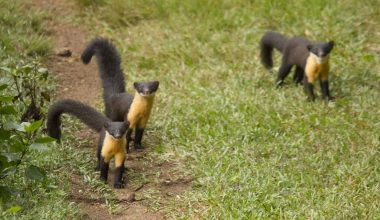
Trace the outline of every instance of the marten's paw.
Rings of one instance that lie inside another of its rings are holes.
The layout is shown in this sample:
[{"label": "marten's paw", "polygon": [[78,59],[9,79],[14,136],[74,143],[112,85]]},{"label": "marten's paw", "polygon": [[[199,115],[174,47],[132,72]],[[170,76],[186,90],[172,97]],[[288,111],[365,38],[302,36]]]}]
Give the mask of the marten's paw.
[{"label": "marten's paw", "polygon": [[135,150],[141,150],[145,148],[140,144],[135,144],[134,147]]},{"label": "marten's paw", "polygon": [[114,184],[114,188],[119,189],[124,188],[123,183],[121,182],[115,182]]},{"label": "marten's paw", "polygon": [[335,97],[334,97],[329,96],[325,98],[325,101],[330,102],[334,102],[335,101]]}]

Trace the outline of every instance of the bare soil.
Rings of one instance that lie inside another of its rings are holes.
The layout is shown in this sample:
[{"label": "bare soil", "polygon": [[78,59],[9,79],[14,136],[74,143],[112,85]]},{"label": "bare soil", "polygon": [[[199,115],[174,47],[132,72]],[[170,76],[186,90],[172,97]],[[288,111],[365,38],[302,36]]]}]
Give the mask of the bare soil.
[{"label": "bare soil", "polygon": [[[91,191],[89,186],[83,181],[83,176],[73,173],[71,179],[72,183],[71,200],[76,203],[81,207],[83,215],[83,219],[169,219],[163,209],[167,201],[174,197],[182,194],[188,188],[193,178],[186,176],[180,175],[177,170],[178,164],[175,162],[159,162],[153,159],[149,147],[145,150],[137,152],[132,152],[127,156],[126,166],[134,172],[144,174],[146,181],[133,186],[127,178],[128,169],[125,174],[126,184],[126,188],[122,189],[114,189],[118,199],[120,210],[117,214],[110,214],[106,202],[102,197]],[[87,43],[92,37],[85,28],[71,22],[67,18],[70,14],[74,6],[73,3],[63,0],[29,0],[28,4],[33,7],[48,13],[47,30],[53,41],[53,54],[48,58],[47,64],[49,71],[55,75],[58,80],[57,99],[70,98],[82,101],[93,106],[100,100],[101,89],[100,80],[98,75],[96,63],[92,62],[88,65],[84,65],[80,59],[80,55]],[[97,134],[88,130],[80,132],[80,137],[84,139],[93,140],[94,150],[94,160],[96,160],[95,154]],[[137,198],[149,192],[156,192],[160,199],[157,201],[150,201],[149,198]],[[110,187],[112,187],[113,173],[111,167],[111,173],[109,179]],[[154,212],[151,208],[153,204],[157,207]]]}]

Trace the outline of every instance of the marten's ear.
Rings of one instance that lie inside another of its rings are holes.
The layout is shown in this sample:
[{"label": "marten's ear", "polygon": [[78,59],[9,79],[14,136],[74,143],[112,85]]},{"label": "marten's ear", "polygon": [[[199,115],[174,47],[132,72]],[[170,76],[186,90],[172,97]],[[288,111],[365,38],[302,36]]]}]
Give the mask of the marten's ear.
[{"label": "marten's ear", "polygon": [[153,91],[156,91],[158,89],[159,85],[159,81],[152,81],[151,84],[152,86],[151,87]]},{"label": "marten's ear", "polygon": [[134,85],[133,83],[135,90],[138,90],[139,86],[139,83],[138,82],[134,82]]},{"label": "marten's ear", "polygon": [[313,46],[313,45],[310,44],[308,45],[307,46],[308,51],[312,51],[311,50]]},{"label": "marten's ear", "polygon": [[335,43],[334,41],[329,41],[328,43],[330,48],[332,49],[334,47]]},{"label": "marten's ear", "polygon": [[105,126],[103,127],[107,129],[109,127],[109,123],[108,122],[104,122],[103,126]]}]

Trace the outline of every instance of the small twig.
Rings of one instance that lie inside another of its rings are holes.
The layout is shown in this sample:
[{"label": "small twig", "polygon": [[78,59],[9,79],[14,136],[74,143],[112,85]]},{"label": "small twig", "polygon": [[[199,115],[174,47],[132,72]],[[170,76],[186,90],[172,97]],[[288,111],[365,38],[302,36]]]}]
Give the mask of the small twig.
[{"label": "small twig", "polygon": [[20,90],[20,86],[19,88],[17,77],[13,75],[13,77],[12,75],[16,88],[16,89],[18,93],[17,97],[21,100],[20,101],[24,103],[25,106],[26,104],[23,98],[22,93]]},{"label": "small twig", "polygon": [[144,183],[142,184],[133,191],[136,192],[142,189],[147,183]]}]

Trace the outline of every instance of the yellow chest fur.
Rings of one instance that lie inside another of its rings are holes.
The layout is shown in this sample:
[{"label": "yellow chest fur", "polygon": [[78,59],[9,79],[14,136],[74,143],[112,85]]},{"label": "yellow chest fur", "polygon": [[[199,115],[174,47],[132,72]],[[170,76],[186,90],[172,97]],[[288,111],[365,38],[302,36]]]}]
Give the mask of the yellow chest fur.
[{"label": "yellow chest fur", "polygon": [[328,58],[325,59],[327,60],[321,60],[314,55],[311,54],[307,59],[307,60],[305,68],[305,73],[307,77],[307,79],[309,83],[313,83],[318,79],[327,80],[328,78],[328,73],[329,69]]},{"label": "yellow chest fur", "polygon": [[104,156],[109,156],[111,157],[117,153],[121,152],[122,150],[124,153],[126,142],[126,138],[124,137],[120,139],[116,139],[111,136],[107,131],[106,133],[103,144],[102,153],[102,155],[104,151]]},{"label": "yellow chest fur", "polygon": [[109,161],[113,158],[111,157],[115,157],[115,165],[116,167],[120,167],[123,163],[125,159],[125,154],[126,138],[125,134],[122,138],[118,139],[113,138],[107,131],[104,139],[102,148],[101,152],[101,156],[103,157],[105,162],[109,163]]},{"label": "yellow chest fur", "polygon": [[138,126],[141,128],[145,128],[146,125],[150,115],[153,104],[154,97],[153,96],[149,97],[145,97],[140,95],[141,94],[136,93],[127,116],[128,121],[130,124],[129,128],[136,128],[134,127]]}]

